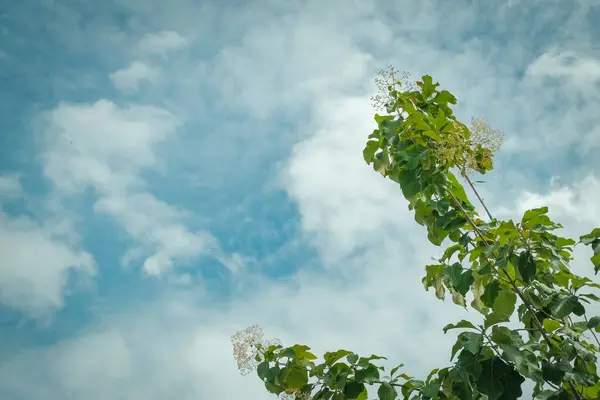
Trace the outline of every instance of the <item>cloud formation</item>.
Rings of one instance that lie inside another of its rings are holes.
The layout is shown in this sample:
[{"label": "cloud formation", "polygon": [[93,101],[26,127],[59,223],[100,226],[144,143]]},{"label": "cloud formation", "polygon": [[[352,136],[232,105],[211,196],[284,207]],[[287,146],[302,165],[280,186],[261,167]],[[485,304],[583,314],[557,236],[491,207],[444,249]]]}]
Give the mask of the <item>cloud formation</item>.
[{"label": "cloud formation", "polygon": [[[285,343],[306,343],[319,352],[340,348],[389,356],[391,361],[404,362],[413,376],[446,363],[454,336],[441,334],[441,326],[470,315],[448,301],[442,303],[420,286],[423,265],[440,251],[428,244],[396,187],[365,165],[360,152],[373,124],[369,98],[374,92],[372,80],[378,70],[391,62],[417,76],[428,73],[459,97],[459,117],[483,116],[507,135],[507,144],[497,157],[498,169],[481,188],[498,214],[514,217],[525,208],[546,202],[571,232],[580,233],[581,223],[600,223],[594,194],[598,178],[582,172],[597,165],[597,90],[582,82],[597,80],[595,62],[599,57],[587,38],[589,3],[572,1],[569,8],[513,1],[495,4],[369,1],[280,3],[258,0],[242,5],[211,5],[185,0],[169,3],[120,0],[81,10],[70,3],[53,12],[58,21],[49,32],[51,43],[64,43],[72,58],[97,51],[97,58],[73,67],[73,82],[88,82],[73,89],[39,80],[48,93],[61,93],[39,106],[29,105],[38,123],[18,127],[36,146],[20,149],[34,161],[23,171],[1,164],[2,169],[28,179],[0,178],[3,211],[0,220],[0,304],[23,314],[22,321],[5,329],[8,339],[23,336],[17,347],[0,348],[0,398],[63,399],[272,398],[255,378],[238,376],[228,338],[237,330],[255,322]],[[70,275],[74,272],[93,277],[100,288],[91,310],[69,303]],[[21,322],[51,309],[57,321],[45,327],[32,327]],[[255,268],[264,252],[272,252],[270,263],[282,265],[274,272]],[[113,224],[96,233],[85,225],[106,216]],[[294,260],[285,259],[279,248],[293,249]],[[550,176],[561,175],[560,187],[551,187]],[[11,49],[10,57],[34,57]],[[58,329],[77,320],[79,329]],[[170,279],[149,280],[140,272]],[[94,247],[101,232],[105,247]],[[125,297],[115,288],[126,282]],[[243,241],[256,247],[240,249]],[[291,224],[299,230],[282,231]]]}]

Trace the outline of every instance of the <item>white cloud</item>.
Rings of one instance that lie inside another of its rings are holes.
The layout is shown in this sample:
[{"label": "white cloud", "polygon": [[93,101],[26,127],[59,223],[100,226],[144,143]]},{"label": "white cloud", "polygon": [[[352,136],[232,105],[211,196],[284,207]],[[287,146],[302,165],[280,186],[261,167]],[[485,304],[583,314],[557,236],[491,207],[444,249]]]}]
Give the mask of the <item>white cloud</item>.
[{"label": "white cloud", "polygon": [[185,213],[158,199],[149,192],[141,175],[144,171],[164,167],[155,151],[155,146],[173,136],[181,122],[172,114],[159,108],[147,106],[120,107],[105,99],[90,105],[63,104],[45,116],[48,123],[45,134],[46,146],[44,153],[44,173],[54,186],[57,195],[71,195],[82,194],[89,188],[94,189],[98,197],[93,209],[114,217],[136,243],[124,259],[125,264],[134,261],[141,257],[144,270],[149,274],[158,275],[171,269],[178,262],[186,262],[215,247],[213,238],[205,232],[193,232],[184,223]]},{"label": "white cloud", "polygon": [[22,194],[22,189],[19,176],[17,175],[0,175],[0,203],[4,199],[11,199],[17,197]]},{"label": "white cloud", "polygon": [[159,76],[159,72],[158,68],[150,66],[145,63],[138,61],[136,61],[131,63],[128,67],[118,70],[110,74],[110,79],[117,89],[124,91],[134,91],[138,89],[139,84],[143,81],[147,81],[151,83],[155,83]]},{"label": "white cloud", "polygon": [[10,217],[0,211],[0,303],[20,311],[29,316],[40,317],[62,308],[68,279],[71,272],[89,275],[94,275],[94,263],[92,257],[87,253],[71,247],[28,218]]},{"label": "white cloud", "polygon": [[545,77],[560,78],[576,87],[582,92],[588,95],[600,96],[596,85],[595,84],[600,81],[600,59],[594,58],[580,52],[568,51],[560,51],[557,49],[553,49],[538,57],[535,61],[528,66],[526,73],[533,77]]},{"label": "white cloud", "polygon": [[[236,330],[258,321],[269,335],[280,336],[284,343],[306,343],[319,352],[341,348],[389,356],[391,362],[406,362],[408,373],[421,377],[429,368],[446,364],[454,334],[442,335],[441,326],[471,315],[448,301],[442,303],[421,288],[423,267],[438,250],[426,242],[424,229],[415,224],[398,188],[370,169],[361,158],[361,150],[373,123],[366,90],[377,68],[395,60],[399,68],[431,74],[460,97],[463,115],[482,112],[499,122],[520,124],[524,132],[544,132],[548,148],[557,149],[552,135],[563,135],[556,126],[565,116],[545,113],[532,99],[539,99],[540,86],[515,81],[508,72],[519,66],[507,57],[504,65],[488,58],[476,43],[461,44],[460,53],[441,49],[427,34],[439,37],[440,21],[448,22],[446,12],[435,13],[436,2],[393,4],[401,10],[399,26],[418,29],[419,37],[391,34],[394,28],[373,15],[373,2],[357,2],[357,8],[344,6],[324,8],[320,2],[307,2],[300,11],[274,17],[266,8],[259,24],[251,13],[238,17],[252,22],[241,43],[223,48],[210,65],[208,77],[238,116],[245,113],[254,118],[277,116],[277,111],[309,104],[311,116],[299,119],[301,141],[286,161],[281,183],[298,207],[304,232],[313,238],[329,270],[305,269],[284,284],[249,275],[231,300],[217,305],[205,298],[174,298],[181,305],[170,309],[163,298],[142,307],[123,303],[113,316],[102,315],[104,325],[48,348],[17,354],[0,367],[0,385],[27,398],[101,399],[240,398],[271,399],[255,376],[238,378],[227,337]],[[62,105],[51,114],[45,172],[60,194],[78,193],[92,187],[99,196],[95,210],[113,215],[137,242],[127,259],[145,258],[149,272],[168,267],[178,257],[185,259],[210,248],[210,237],[190,231],[183,223],[185,217],[151,194],[139,172],[155,167],[160,160],[155,149],[174,135],[178,120],[163,110],[150,107],[120,107],[105,100],[89,106]],[[452,32],[464,33],[478,14],[467,7],[452,20]],[[503,187],[489,194],[498,203],[511,200]],[[176,13],[195,15],[196,8],[182,1]],[[386,53],[382,60],[362,49],[371,46]],[[191,86],[180,98],[198,96],[197,86]],[[218,146],[236,146],[235,138],[224,137]],[[39,385],[30,385],[27,376],[44,376]],[[183,72],[197,67],[193,66],[176,64]],[[253,11],[267,4],[256,2]]]},{"label": "white cloud", "polygon": [[536,207],[548,206],[550,211],[559,219],[566,218],[568,219],[579,227],[584,228],[600,224],[600,205],[597,203],[600,198],[600,182],[592,173],[579,181],[574,182],[569,185],[559,186],[555,184],[548,193],[537,193],[525,190],[517,201],[519,211],[523,212],[528,209]]},{"label": "white cloud", "polygon": [[190,43],[189,39],[185,38],[175,31],[166,30],[160,32],[147,34],[140,40],[139,45],[140,50],[145,53],[165,55],[167,53],[173,51],[180,50],[188,46]]}]

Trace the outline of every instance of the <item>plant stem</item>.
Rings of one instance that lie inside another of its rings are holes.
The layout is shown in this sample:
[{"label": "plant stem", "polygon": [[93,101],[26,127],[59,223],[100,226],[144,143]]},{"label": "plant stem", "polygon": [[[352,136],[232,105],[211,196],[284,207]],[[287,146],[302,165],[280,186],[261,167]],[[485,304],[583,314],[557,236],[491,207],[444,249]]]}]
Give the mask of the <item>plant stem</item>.
[{"label": "plant stem", "polygon": [[461,172],[461,174],[466,180],[469,185],[486,212],[490,220],[494,220],[490,212],[482,198],[474,186],[474,185],[466,172],[465,166],[463,165]]}]

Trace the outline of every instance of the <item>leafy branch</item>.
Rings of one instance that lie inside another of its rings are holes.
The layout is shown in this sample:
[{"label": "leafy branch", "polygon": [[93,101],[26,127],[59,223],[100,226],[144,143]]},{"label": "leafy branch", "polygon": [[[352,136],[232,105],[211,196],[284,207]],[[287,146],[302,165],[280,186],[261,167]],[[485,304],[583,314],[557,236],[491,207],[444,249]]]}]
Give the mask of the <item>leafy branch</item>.
[{"label": "leafy branch", "polygon": [[[485,316],[483,325],[477,326],[466,320],[444,326],[444,333],[454,329],[461,330],[451,351],[451,365],[433,370],[424,381],[399,372],[400,364],[384,377],[385,369],[373,362],[384,357],[361,357],[345,349],[326,353],[321,364],[307,346],[297,345],[285,348],[278,344],[264,344],[254,330],[246,334],[245,345],[240,345],[240,336],[233,342],[238,365],[253,365],[268,391],[276,394],[315,400],[367,399],[372,387],[380,400],[409,399],[466,399],[511,400],[522,396],[521,386],[527,379],[534,384],[533,396],[540,399],[597,399],[600,395],[600,380],[596,366],[600,342],[596,334],[600,329],[600,317],[587,318],[585,304],[600,300],[594,293],[578,293],[582,288],[599,289],[600,285],[572,273],[569,267],[574,246],[580,244],[590,246],[594,252],[591,258],[596,274],[600,269],[600,227],[576,240],[558,236],[553,232],[563,227],[549,218],[547,206],[527,210],[519,222],[495,219],[471,179],[471,173],[485,174],[493,169],[493,157],[502,143],[502,135],[488,126],[483,119],[473,119],[471,129],[457,120],[451,107],[457,99],[426,75],[413,84],[406,82],[408,75],[400,76],[392,69],[376,81],[383,93],[373,99],[386,115],[375,114],[377,128],[370,135],[363,153],[364,159],[377,172],[398,184],[417,223],[425,227],[429,241],[435,246],[450,243],[437,263],[425,267],[426,274],[422,281],[425,289],[434,288],[436,297],[443,300],[448,292],[455,304],[465,308],[468,293],[472,299],[470,307]],[[489,221],[482,220],[452,170],[458,170],[485,211]],[[506,325],[512,320],[522,326],[515,329]],[[589,331],[598,346],[585,340]]]}]

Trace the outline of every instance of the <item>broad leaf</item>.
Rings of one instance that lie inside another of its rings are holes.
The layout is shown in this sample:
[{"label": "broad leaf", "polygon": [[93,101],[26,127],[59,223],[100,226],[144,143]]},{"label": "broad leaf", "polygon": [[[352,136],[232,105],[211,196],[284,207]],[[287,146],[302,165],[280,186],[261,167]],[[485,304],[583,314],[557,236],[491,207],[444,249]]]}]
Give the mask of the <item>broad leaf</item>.
[{"label": "broad leaf", "polygon": [[516,400],[522,396],[521,385],[525,380],[513,367],[507,364],[501,359],[497,357],[492,358],[481,362],[482,371],[477,383],[477,389],[487,396],[489,400]]},{"label": "broad leaf", "polygon": [[516,302],[516,295],[513,291],[506,289],[502,289],[498,294],[496,298],[492,307],[494,313],[501,317],[510,318],[514,311]]},{"label": "broad leaf", "polygon": [[443,330],[444,333],[447,333],[448,330],[460,328],[467,328],[476,329],[476,327],[470,322],[466,320],[462,320],[455,324],[449,324],[444,327]]},{"label": "broad leaf", "polygon": [[380,386],[377,392],[379,400],[395,400],[397,396],[397,393],[394,387],[390,384],[386,382],[385,382],[380,385]]}]

